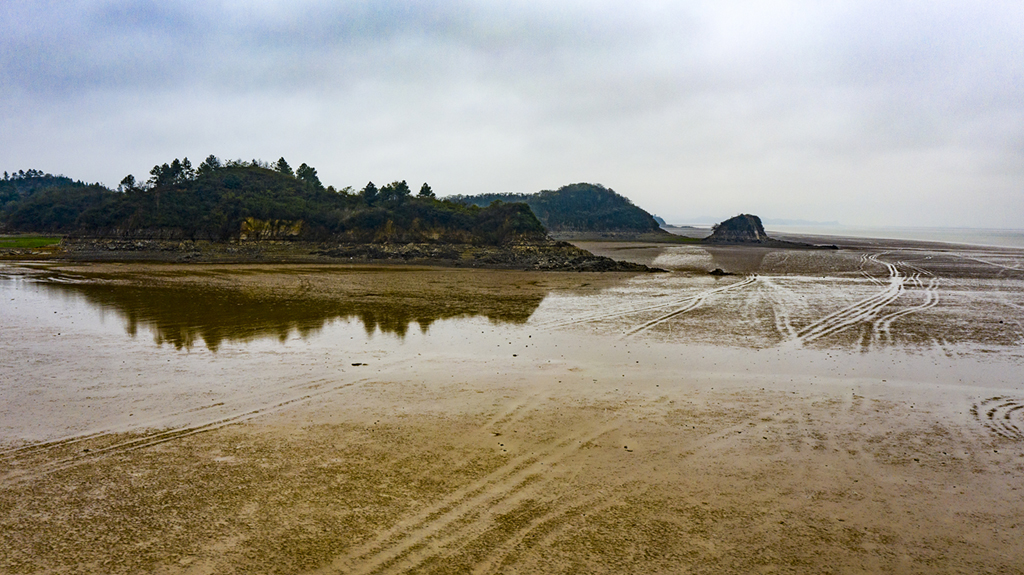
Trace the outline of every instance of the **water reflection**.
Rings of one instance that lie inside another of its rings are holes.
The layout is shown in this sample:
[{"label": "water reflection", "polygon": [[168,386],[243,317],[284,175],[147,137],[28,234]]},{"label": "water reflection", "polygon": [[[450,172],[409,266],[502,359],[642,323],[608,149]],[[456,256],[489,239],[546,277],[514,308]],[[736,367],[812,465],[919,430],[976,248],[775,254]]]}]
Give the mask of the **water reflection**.
[{"label": "water reflection", "polygon": [[[242,281],[234,288],[193,285],[132,285],[86,282],[67,283],[51,278],[43,279],[39,285],[50,292],[80,296],[85,301],[104,310],[112,310],[124,318],[126,331],[134,338],[141,327],[151,329],[158,344],[168,343],[179,349],[189,349],[201,342],[215,352],[224,342],[247,342],[262,338],[277,338],[283,341],[294,332],[305,338],[320,331],[324,326],[336,320],[359,320],[369,336],[378,331],[404,337],[415,322],[424,333],[437,320],[481,316],[497,323],[524,324],[544,299],[547,290],[533,286],[519,286],[498,296],[464,283],[461,290],[457,279],[427,285],[421,278],[406,276],[396,286],[394,274],[389,274],[387,290],[358,289],[366,283],[346,282],[344,277],[301,278],[303,289],[282,289],[278,286]],[[337,289],[322,289],[338,282]]]}]

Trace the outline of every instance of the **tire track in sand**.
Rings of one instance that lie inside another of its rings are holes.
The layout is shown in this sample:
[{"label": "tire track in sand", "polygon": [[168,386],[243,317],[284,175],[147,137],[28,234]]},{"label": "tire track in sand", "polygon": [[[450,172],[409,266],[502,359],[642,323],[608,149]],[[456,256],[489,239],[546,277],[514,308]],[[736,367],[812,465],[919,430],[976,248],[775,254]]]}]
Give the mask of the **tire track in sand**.
[{"label": "tire track in sand", "polygon": [[604,320],[613,319],[680,305],[687,306],[695,299],[701,299],[712,293],[716,293],[724,289],[733,287],[749,278],[722,288],[715,288],[693,295],[654,304],[637,306],[633,305],[624,305],[614,309],[589,314],[565,320],[537,323],[536,328],[548,330]]},{"label": "tire track in sand", "polygon": [[999,268],[1004,271],[1013,272],[1024,272],[1024,270],[1021,263],[1011,266],[983,259],[963,253],[957,254],[957,256],[963,259],[969,260],[988,265],[994,267]]},{"label": "tire track in sand", "polygon": [[[538,516],[473,563],[472,574],[477,575],[505,572],[506,568],[516,564],[517,552],[528,552],[532,549],[546,549],[573,528],[573,519],[588,515],[597,515],[610,508],[622,504],[625,496],[637,496],[647,490],[644,484],[638,485],[627,478],[621,484],[608,486],[589,495],[567,502],[560,498],[556,508],[545,514]],[[747,415],[731,424],[710,433],[687,445],[686,453],[690,456],[699,451],[712,452],[719,448],[728,448],[729,441],[739,432],[750,431],[750,422],[761,422],[767,417],[779,415],[775,409]],[[452,555],[458,554],[457,549]]]},{"label": "tire track in sand", "polygon": [[744,288],[753,284],[758,280],[758,276],[752,275],[740,281],[723,287],[704,291],[680,302],[683,306],[666,314],[635,327],[624,334],[625,337],[630,337],[666,321],[680,315],[697,308],[705,302],[708,297],[730,291]]},{"label": "tire track in sand", "polygon": [[939,297],[938,288],[939,282],[937,278],[932,277],[924,290],[925,301],[921,304],[900,310],[879,318],[872,324],[872,340],[880,342],[883,338],[887,343],[892,341],[891,329],[893,322],[905,316],[936,306],[939,302]]},{"label": "tire track in sand", "polygon": [[549,330],[576,325],[620,317],[628,315],[661,309],[682,303],[689,298],[683,298],[639,307],[628,305],[619,306],[617,309],[607,310],[603,312],[589,314],[567,320],[560,320],[536,324],[538,329]]},{"label": "tire track in sand", "polygon": [[1009,440],[1024,441],[1024,400],[1002,396],[997,396],[975,403],[970,410],[971,415],[980,423],[992,433]]},{"label": "tire track in sand", "polygon": [[859,262],[858,270],[861,275],[869,281],[879,286],[883,286],[885,282],[883,282],[865,270],[865,266],[873,260],[869,259],[872,254],[865,253],[861,255]]},{"label": "tire track in sand", "polygon": [[491,521],[492,511],[505,509],[528,498],[541,498],[550,479],[544,477],[552,463],[557,463],[578,452],[581,447],[618,428],[618,424],[608,423],[564,436],[555,443],[544,445],[532,452],[515,458],[488,475],[461,488],[382,533],[372,540],[343,555],[314,573],[338,573],[357,574],[390,573],[406,571],[444,553],[446,545],[469,539],[472,535],[486,530]]},{"label": "tire track in sand", "polygon": [[[797,337],[797,331],[792,323],[791,310],[800,301],[790,289],[779,285],[773,278],[765,276],[758,276],[763,285],[768,288],[769,296],[775,329],[784,340],[789,340]],[[784,300],[783,295],[788,296]]]},{"label": "tire track in sand", "polygon": [[[215,430],[275,412],[291,405],[326,395],[364,382],[369,380],[361,380],[332,386],[288,398],[274,403],[202,423],[153,432],[125,441],[94,449],[88,449],[70,456],[48,461],[25,470],[9,469],[0,479],[0,484],[11,486],[97,460],[106,456],[152,447],[164,443]],[[50,442],[32,455],[46,452],[91,438],[96,438],[115,434],[107,432],[88,436],[83,436],[64,441]],[[305,387],[311,389],[321,388],[322,382]],[[16,464],[13,457],[8,460]]]},{"label": "tire track in sand", "polygon": [[[90,442],[102,442],[106,437],[118,442],[118,436],[133,434],[133,439],[114,444],[84,449],[72,455],[54,459],[34,468],[40,476],[74,466],[108,453],[147,447],[182,437],[240,422],[278,410],[296,402],[310,400],[351,386],[368,382],[370,378],[361,378],[352,382],[325,387],[334,379],[324,378],[281,386],[266,386],[267,389],[244,395],[240,405],[232,406],[223,401],[168,413],[157,414],[146,420],[136,422],[131,425],[76,435],[24,445],[0,452],[0,484],[13,475],[23,475],[20,471],[13,473],[3,467],[14,467],[31,458],[43,458],[69,449],[77,444],[86,444]],[[183,416],[224,407],[228,414],[183,426],[169,425],[165,423]],[[233,415],[229,409],[237,410]]]},{"label": "tire track in sand", "polygon": [[[615,495],[619,487],[609,488],[573,501],[569,504],[561,500],[554,510],[531,521],[525,526],[517,531],[475,563],[472,571],[473,575],[483,575],[500,572],[503,568],[515,563],[513,557],[517,549],[545,549],[567,531],[572,520],[587,514],[595,515],[619,503]],[[630,492],[634,496],[643,491],[641,487]]]},{"label": "tire track in sand", "polygon": [[903,293],[906,276],[900,272],[897,266],[877,259],[880,254],[868,255],[867,259],[885,266],[889,272],[889,282],[883,290],[871,296],[858,301],[826,316],[797,331],[797,336],[788,341],[793,344],[803,345],[824,337],[840,332],[850,327],[877,317],[884,307],[894,301]]},{"label": "tire track in sand", "polygon": [[[58,438],[8,449],[0,452],[0,462],[5,462],[18,458],[33,455],[42,451],[48,451],[52,452],[75,444],[133,432],[137,430],[150,429],[163,429],[146,436],[162,435],[179,428],[168,429],[158,423],[189,414],[225,406],[225,401],[210,404],[157,415],[147,421],[134,424],[128,428],[119,428]],[[314,389],[324,384],[324,380],[316,382],[300,384],[273,391],[292,391],[300,389]],[[272,393],[261,393],[249,400],[267,399]]]},{"label": "tire track in sand", "polygon": [[539,478],[526,489],[519,490],[508,497],[499,499],[485,510],[468,518],[456,528],[447,529],[395,562],[373,573],[394,574],[429,569],[430,565],[454,563],[467,564],[486,569],[488,558],[493,562],[507,558],[517,544],[531,535],[536,536],[541,532],[553,530],[565,521],[567,516],[573,516],[592,505],[599,505],[612,497],[611,493],[581,497],[565,494],[555,495],[557,488],[552,479]]}]

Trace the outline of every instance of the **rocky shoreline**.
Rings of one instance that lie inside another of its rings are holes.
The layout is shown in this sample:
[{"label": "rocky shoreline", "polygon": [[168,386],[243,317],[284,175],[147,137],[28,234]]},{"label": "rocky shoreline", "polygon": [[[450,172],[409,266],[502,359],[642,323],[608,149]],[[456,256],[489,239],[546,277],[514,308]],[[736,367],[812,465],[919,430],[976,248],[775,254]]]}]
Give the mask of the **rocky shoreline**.
[{"label": "rocky shoreline", "polygon": [[353,244],[292,241],[267,241],[231,242],[104,239],[65,239],[54,258],[75,261],[140,261],[186,263],[336,263],[428,265],[463,268],[604,272],[655,272],[663,270],[629,262],[617,261],[607,257],[594,255],[567,242],[523,243],[500,246],[484,246],[463,244]]}]

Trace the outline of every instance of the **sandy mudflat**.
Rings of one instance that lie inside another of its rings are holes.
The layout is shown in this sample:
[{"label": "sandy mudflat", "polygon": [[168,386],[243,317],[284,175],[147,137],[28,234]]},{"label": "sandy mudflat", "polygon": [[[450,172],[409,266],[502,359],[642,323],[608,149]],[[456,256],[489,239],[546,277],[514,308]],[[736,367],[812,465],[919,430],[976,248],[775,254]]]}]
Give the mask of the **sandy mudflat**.
[{"label": "sandy mudflat", "polygon": [[[604,247],[675,270],[657,277],[299,266],[40,266],[6,270],[1,287],[0,363],[3,452],[0,461],[0,573],[709,573],[1024,572],[1024,384],[1021,354],[1022,287],[1019,254],[844,251],[840,254],[716,251],[621,244]],[[724,262],[738,275],[714,280],[700,270]]]},{"label": "sandy mudflat", "polygon": [[[1013,572],[1024,564],[1021,546],[1024,456],[1020,441],[1004,439],[924,406],[869,399],[851,392],[844,397],[763,391],[664,393],[638,383],[628,389],[549,394],[531,386],[515,391],[497,381],[432,386],[442,372],[418,381],[366,383],[354,399],[339,390],[316,403],[192,435],[189,427],[166,434],[121,434],[56,445],[20,456],[3,489],[6,572],[464,572],[749,572],[763,570],[806,572]],[[587,390],[586,382],[572,382],[576,392]]]}]

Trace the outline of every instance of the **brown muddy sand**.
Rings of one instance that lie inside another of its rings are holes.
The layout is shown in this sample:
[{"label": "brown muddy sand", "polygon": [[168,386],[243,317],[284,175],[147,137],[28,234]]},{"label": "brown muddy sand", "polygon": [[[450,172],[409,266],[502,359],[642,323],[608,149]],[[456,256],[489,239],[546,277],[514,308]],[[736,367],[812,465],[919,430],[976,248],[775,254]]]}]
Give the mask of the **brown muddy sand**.
[{"label": "brown muddy sand", "polygon": [[[24,396],[73,421],[77,411],[115,405],[110,423],[33,440],[7,437],[0,447],[0,573],[1024,573],[1024,401],[1016,331],[961,330],[977,347],[952,347],[936,357],[961,370],[927,369],[936,328],[927,317],[970,324],[992,309],[959,305],[996,292],[1001,310],[1017,309],[1022,295],[1017,272],[990,272],[988,255],[969,278],[943,279],[940,304],[897,317],[890,337],[862,351],[860,337],[836,322],[791,342],[761,307],[787,305],[797,331],[849,304],[863,313],[873,291],[900,288],[899,298],[926,292],[904,271],[933,262],[936,275],[961,265],[927,254],[886,266],[866,254],[711,252],[626,245],[606,247],[693,272],[629,275],[468,270],[111,264],[45,265],[11,274],[59,294],[57,301],[80,299],[123,315],[133,338],[49,333],[28,311],[19,332],[41,344],[0,341],[0,350],[21,356],[0,358],[5,379],[41,388]],[[338,317],[353,317],[376,330],[366,343],[383,349],[337,359],[318,347],[263,348],[247,343],[281,329],[323,330],[323,339],[358,333],[331,329]],[[683,345],[689,314],[643,305],[614,316],[607,311],[644,296],[658,302],[689,287],[719,316],[699,319],[714,349]],[[232,398],[189,393],[174,422],[158,424],[161,406],[145,403],[141,386],[228,384],[249,379],[255,384]],[[833,291],[796,291],[826,280],[804,275],[822,261],[834,262]],[[944,378],[990,375],[1011,391],[946,385]],[[777,276],[709,278],[708,263],[739,272],[747,265]],[[50,398],[42,387],[66,381],[81,381],[81,397]],[[480,332],[444,346],[453,322],[468,316]],[[308,323],[286,323],[272,314],[288,304],[310,310]],[[241,325],[230,309],[257,309],[266,327]],[[158,347],[133,337],[138,323],[175,345]],[[758,336],[752,348],[722,337],[743,327]],[[204,325],[202,310],[223,329],[220,352],[209,344],[216,326]],[[595,321],[550,328],[579,309]],[[888,383],[872,372],[883,358],[894,361]],[[410,321],[433,326],[429,335],[407,330]],[[124,379],[124,391],[110,391],[109,379]]]},{"label": "brown muddy sand", "polygon": [[[6,573],[624,573],[691,573],[1019,572],[1023,564],[1021,483],[1024,461],[1020,438],[987,436],[936,420],[928,410],[851,395],[840,399],[770,392],[681,394],[647,389],[616,394],[524,393],[477,380],[426,390],[421,381],[366,381],[358,392],[322,394],[317,402],[198,427],[90,437],[5,452],[0,568]],[[439,393],[444,394],[445,413],[423,409]]]}]

